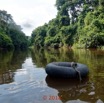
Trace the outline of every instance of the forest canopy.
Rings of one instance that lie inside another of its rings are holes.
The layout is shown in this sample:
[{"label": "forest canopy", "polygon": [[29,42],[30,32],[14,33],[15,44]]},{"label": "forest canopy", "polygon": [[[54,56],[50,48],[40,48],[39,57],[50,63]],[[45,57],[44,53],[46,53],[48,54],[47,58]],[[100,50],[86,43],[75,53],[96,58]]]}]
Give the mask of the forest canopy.
[{"label": "forest canopy", "polygon": [[38,27],[35,29],[33,31],[31,35],[31,44],[34,44],[32,45],[41,47],[46,46],[56,47],[67,46],[73,46],[79,48],[96,48],[104,46],[104,0],[56,0],[56,4],[55,5],[58,11],[57,14],[56,18],[50,20],[48,24],[44,24],[43,26]]},{"label": "forest canopy", "polygon": [[22,31],[22,30],[21,26],[16,24],[13,19],[11,15],[7,13],[8,12],[4,10],[0,10],[0,49],[14,49],[12,48],[19,49],[26,49],[28,45],[28,41],[26,36],[25,35]]}]

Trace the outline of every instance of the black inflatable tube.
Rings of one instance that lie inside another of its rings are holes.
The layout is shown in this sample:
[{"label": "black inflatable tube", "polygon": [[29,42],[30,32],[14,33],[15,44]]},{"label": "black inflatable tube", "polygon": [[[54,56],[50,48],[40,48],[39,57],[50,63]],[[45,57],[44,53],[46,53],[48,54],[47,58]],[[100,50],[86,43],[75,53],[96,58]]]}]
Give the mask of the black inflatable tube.
[{"label": "black inflatable tube", "polygon": [[[56,77],[69,78],[74,78],[78,77],[78,72],[71,66],[71,62],[51,62],[53,63],[49,63],[46,67],[46,69],[45,69],[47,74],[52,77]],[[81,78],[82,77],[86,77],[88,75],[89,71],[87,66],[83,64],[79,63],[77,63],[77,69],[80,73]]]}]

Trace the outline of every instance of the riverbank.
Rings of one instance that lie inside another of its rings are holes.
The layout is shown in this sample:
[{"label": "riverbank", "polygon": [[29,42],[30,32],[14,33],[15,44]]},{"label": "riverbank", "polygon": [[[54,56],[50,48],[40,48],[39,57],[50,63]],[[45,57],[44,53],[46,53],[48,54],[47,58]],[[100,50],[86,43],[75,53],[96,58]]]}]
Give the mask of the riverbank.
[{"label": "riverbank", "polygon": [[77,46],[79,45],[75,46],[76,45],[72,46],[59,46],[55,47],[51,46],[43,47],[31,46],[30,45],[29,49],[35,49],[33,48],[42,49],[61,49],[59,48],[64,49],[66,49],[64,48],[69,49],[93,49],[100,50],[104,50],[104,46],[103,46],[96,48],[86,48],[83,46]]}]

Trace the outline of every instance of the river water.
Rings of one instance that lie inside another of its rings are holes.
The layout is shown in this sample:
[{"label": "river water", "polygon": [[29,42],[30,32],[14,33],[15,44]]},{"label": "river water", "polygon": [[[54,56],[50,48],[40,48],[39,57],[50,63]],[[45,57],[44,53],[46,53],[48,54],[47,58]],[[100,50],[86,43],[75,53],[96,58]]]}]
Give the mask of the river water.
[{"label": "river water", "polygon": [[[33,49],[35,50],[21,51],[16,51],[12,52],[8,51],[8,52],[4,51],[0,51],[0,103],[103,103],[104,101],[104,51],[100,50],[96,50],[72,49],[74,50],[66,49],[61,49],[57,50],[51,49],[53,50],[47,49],[49,50],[39,49],[41,50]],[[71,79],[54,79],[49,77],[45,72],[45,66],[49,63],[54,61],[70,61],[68,62],[74,61],[85,64],[88,66],[89,70],[89,75],[80,82],[79,80]]]}]

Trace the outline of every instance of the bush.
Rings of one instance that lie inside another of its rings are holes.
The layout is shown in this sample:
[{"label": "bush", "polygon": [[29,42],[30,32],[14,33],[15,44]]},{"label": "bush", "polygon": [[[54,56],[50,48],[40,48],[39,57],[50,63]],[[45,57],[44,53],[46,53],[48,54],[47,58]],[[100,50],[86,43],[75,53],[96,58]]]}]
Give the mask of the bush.
[{"label": "bush", "polygon": [[12,41],[10,37],[4,34],[1,34],[0,32],[0,48],[5,48],[10,49],[14,48]]}]

